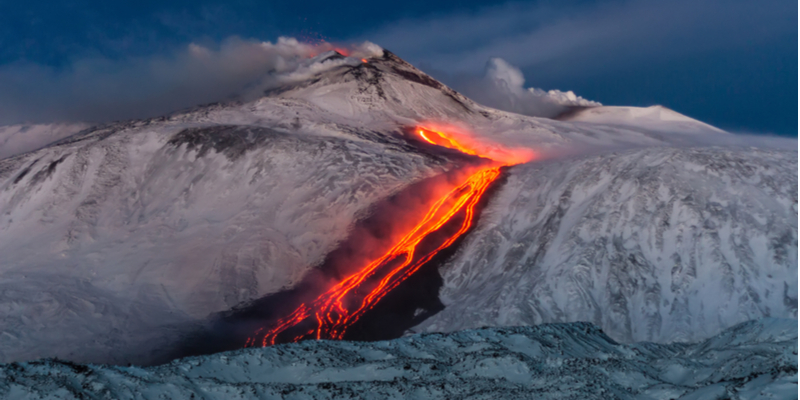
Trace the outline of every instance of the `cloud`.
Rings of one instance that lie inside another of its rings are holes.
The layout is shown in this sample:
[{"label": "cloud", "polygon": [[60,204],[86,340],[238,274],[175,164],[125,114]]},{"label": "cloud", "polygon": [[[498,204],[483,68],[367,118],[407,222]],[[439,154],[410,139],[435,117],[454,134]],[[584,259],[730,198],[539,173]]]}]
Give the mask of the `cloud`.
[{"label": "cloud", "polygon": [[15,155],[20,154],[34,150],[69,136],[89,127],[87,124],[79,123],[63,124],[21,125],[0,126],[0,159],[4,159]]},{"label": "cloud", "polygon": [[774,0],[755,2],[747,0],[668,1],[628,0],[624,1],[578,3],[568,2],[511,3],[467,12],[398,21],[363,35],[411,62],[454,73],[478,73],[488,59],[499,57],[523,68],[538,66],[554,66],[550,73],[565,76],[577,74],[594,74],[604,70],[630,67],[634,64],[673,59],[716,49],[755,46],[781,35],[794,34],[797,29],[797,2]]},{"label": "cloud", "polygon": [[[29,63],[17,63],[0,66],[0,125],[73,121],[96,122],[157,116],[196,105],[256,94],[271,86],[287,80],[297,79],[338,62],[348,62],[353,60],[318,63],[311,57],[334,48],[330,43],[306,44],[291,38],[281,38],[275,43],[239,39],[234,37],[224,41],[214,49],[193,43],[171,54],[115,60],[100,58],[89,58],[76,60],[64,69]],[[352,48],[353,56],[371,55],[381,48],[369,42]]]},{"label": "cloud", "polygon": [[453,80],[454,86],[465,95],[480,103],[494,108],[526,115],[541,117],[553,117],[565,111],[571,106],[600,106],[598,102],[590,101],[576,95],[571,91],[564,92],[557,90],[546,91],[538,88],[524,88],[525,79],[521,70],[500,58],[491,58],[486,65],[484,77],[474,78],[467,75]]}]

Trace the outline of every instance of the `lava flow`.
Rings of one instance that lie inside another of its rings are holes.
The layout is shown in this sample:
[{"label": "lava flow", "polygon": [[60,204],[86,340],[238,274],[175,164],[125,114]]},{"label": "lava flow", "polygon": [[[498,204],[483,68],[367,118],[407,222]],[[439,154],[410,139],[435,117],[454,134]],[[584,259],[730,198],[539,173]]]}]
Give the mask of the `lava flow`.
[{"label": "lava flow", "polygon": [[[254,336],[247,340],[246,347],[258,345],[268,346],[280,341],[296,341],[304,339],[343,339],[346,332],[363,314],[373,308],[382,298],[468,231],[474,222],[475,208],[492,183],[500,176],[500,167],[509,163],[498,162],[492,166],[480,168],[431,205],[422,219],[384,254],[345,278],[312,301],[303,303],[287,316],[278,320],[273,327],[258,329]],[[414,131],[422,139],[431,144],[450,148],[472,155],[480,155],[476,150],[466,146],[445,133],[425,128],[418,128]],[[458,221],[457,215],[463,218],[456,229],[443,229]],[[436,232],[438,240],[427,240]],[[443,234],[445,239],[438,239]]]}]

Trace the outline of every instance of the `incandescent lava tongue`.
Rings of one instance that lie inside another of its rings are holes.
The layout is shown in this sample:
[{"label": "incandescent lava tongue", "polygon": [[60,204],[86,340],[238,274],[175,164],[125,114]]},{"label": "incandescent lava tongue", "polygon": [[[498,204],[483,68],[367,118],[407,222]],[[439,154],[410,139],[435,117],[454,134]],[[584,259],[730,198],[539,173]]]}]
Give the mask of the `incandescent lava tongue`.
[{"label": "incandescent lava tongue", "polygon": [[[309,339],[342,339],[348,329],[366,312],[373,308],[384,296],[399,285],[442,251],[450,246],[468,231],[475,221],[475,208],[490,186],[500,175],[500,165],[478,169],[427,208],[417,224],[407,232],[384,254],[343,279],[313,300],[303,303],[287,316],[280,319],[272,326],[259,328],[252,337],[247,340],[246,346],[266,346],[282,342]],[[414,130],[425,141],[431,144],[457,150],[463,153],[492,159],[498,154],[511,154],[496,151],[492,154],[481,154],[478,147],[459,141],[455,135],[427,128],[418,127]],[[445,225],[460,222],[456,230],[444,230]],[[510,160],[496,160],[499,164],[510,165]]]}]

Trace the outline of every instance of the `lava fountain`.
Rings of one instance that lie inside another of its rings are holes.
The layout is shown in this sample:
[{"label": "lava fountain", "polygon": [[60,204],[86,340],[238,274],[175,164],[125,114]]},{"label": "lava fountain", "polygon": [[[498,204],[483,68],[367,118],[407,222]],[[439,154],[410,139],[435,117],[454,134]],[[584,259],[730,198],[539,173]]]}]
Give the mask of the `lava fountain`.
[{"label": "lava fountain", "polygon": [[[490,186],[501,174],[500,167],[521,162],[524,157],[512,152],[501,150],[485,151],[462,137],[425,127],[417,127],[414,131],[424,142],[492,160],[488,166],[478,168],[445,194],[431,204],[422,218],[381,256],[368,263],[343,279],[313,300],[301,304],[290,314],[278,320],[273,326],[260,328],[246,342],[246,347],[273,345],[280,342],[308,339],[343,339],[346,332],[358,319],[375,306],[380,300],[443,250],[449,247],[468,231],[475,221],[475,208]],[[456,215],[462,216],[456,229],[443,229],[457,220]],[[504,157],[498,159],[498,154]]]}]

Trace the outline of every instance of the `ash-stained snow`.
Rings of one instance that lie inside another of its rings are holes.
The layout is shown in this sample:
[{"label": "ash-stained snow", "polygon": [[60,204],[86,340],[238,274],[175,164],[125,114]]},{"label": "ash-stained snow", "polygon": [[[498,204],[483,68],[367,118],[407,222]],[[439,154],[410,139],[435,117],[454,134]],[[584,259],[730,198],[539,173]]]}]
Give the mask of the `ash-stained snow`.
[{"label": "ash-stained snow", "polygon": [[527,327],[488,328],[445,334],[426,334],[379,342],[310,341],[182,359],[165,365],[147,368],[76,364],[53,360],[0,365],[0,396],[8,400],[108,398],[121,399],[378,399],[395,398],[440,399],[709,399],[783,399],[797,396],[797,325],[795,320],[764,319],[739,325],[705,341],[694,344],[659,345],[650,343],[618,344],[593,325],[586,323],[556,324]]},{"label": "ash-stained snow", "polygon": [[617,341],[698,341],[740,322],[766,316],[797,319],[797,152],[746,148],[648,148],[549,162],[513,166],[508,181],[485,211],[478,226],[456,256],[440,269],[445,282],[440,296],[446,308],[416,328],[425,331],[445,331],[479,327],[591,320]]},{"label": "ash-stained snow", "polygon": [[[447,283],[442,296],[450,305],[431,325],[450,320],[462,309],[463,319],[436,329],[449,330],[480,324],[581,320],[586,314],[618,338],[658,340],[696,339],[749,318],[796,315],[787,312],[796,301],[796,197],[786,201],[786,193],[796,186],[796,153],[749,150],[736,153],[749,170],[729,174],[728,162],[687,161],[686,135],[671,134],[668,121],[651,130],[646,119],[632,124],[570,122],[528,117],[480,106],[388,52],[364,61],[330,52],[317,56],[300,72],[253,101],[208,105],[161,118],[115,123],[90,128],[39,150],[0,159],[0,363],[54,357],[76,362],[151,363],[163,361],[165,350],[208,316],[294,285],[346,236],[356,220],[376,202],[415,182],[458,166],[450,156],[415,145],[403,137],[404,128],[431,121],[463,126],[483,145],[533,148],[544,160],[570,154],[572,161],[537,162],[512,168],[512,177],[460,254],[443,269]],[[537,282],[538,288],[564,286],[563,276],[588,279],[577,268],[617,271],[614,280],[602,275],[591,292],[563,294],[584,300],[573,308],[562,306],[564,298],[522,288],[520,282]],[[722,311],[712,310],[712,303],[702,303],[711,274],[692,276],[689,267],[699,260],[722,260],[730,264],[731,275],[720,275],[729,300]],[[477,264],[493,257],[484,246],[468,247],[488,239],[513,243],[513,255],[534,252],[550,257],[533,269],[507,262],[506,247],[497,247],[493,267],[479,272]],[[496,318],[495,313],[549,299],[556,302],[547,310],[563,314],[529,318],[527,311]],[[652,209],[667,214],[660,202],[672,204],[682,225],[661,229],[662,219],[649,218]],[[598,152],[649,147],[650,156],[595,156]],[[569,219],[556,226],[539,220],[562,206]],[[665,182],[662,188],[636,181],[640,169]],[[562,189],[578,178],[575,195],[561,202]],[[530,204],[509,204],[516,192],[534,196]],[[653,303],[655,278],[669,304]],[[647,324],[614,331],[609,324],[640,323],[646,315]],[[494,225],[506,218],[514,229],[497,231]],[[590,172],[597,160],[606,160],[601,173]],[[679,273],[672,273],[674,252],[680,257]],[[764,191],[769,178],[779,187],[773,193]],[[680,197],[698,189],[698,201]],[[458,266],[465,254],[474,254],[475,259]],[[709,325],[696,333],[701,315]],[[475,303],[453,306],[453,298]],[[657,192],[639,193],[641,184]],[[652,244],[660,231],[663,245]],[[597,267],[582,259],[603,261]],[[759,200],[771,194],[769,206]],[[677,275],[676,290],[668,278]],[[789,222],[774,222],[783,214]]]}]

